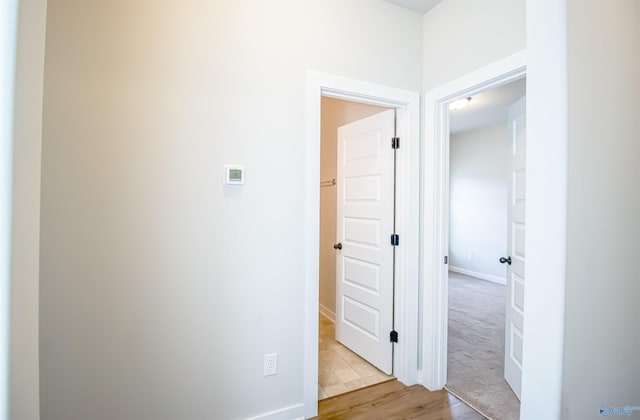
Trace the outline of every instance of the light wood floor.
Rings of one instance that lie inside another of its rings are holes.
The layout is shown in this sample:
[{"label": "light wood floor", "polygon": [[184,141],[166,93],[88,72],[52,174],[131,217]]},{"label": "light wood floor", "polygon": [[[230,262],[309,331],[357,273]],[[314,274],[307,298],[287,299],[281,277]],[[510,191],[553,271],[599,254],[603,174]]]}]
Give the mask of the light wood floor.
[{"label": "light wood floor", "polygon": [[351,420],[388,419],[465,420],[482,420],[486,419],[454,396],[445,391],[430,392],[420,385],[405,386],[394,379],[389,381],[323,400],[319,402],[319,415],[313,419],[347,419]]}]

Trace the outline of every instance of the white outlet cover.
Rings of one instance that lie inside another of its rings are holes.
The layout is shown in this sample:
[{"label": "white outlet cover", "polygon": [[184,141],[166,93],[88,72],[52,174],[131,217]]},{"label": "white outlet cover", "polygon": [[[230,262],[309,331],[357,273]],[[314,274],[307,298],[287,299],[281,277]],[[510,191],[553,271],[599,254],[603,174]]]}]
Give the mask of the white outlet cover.
[{"label": "white outlet cover", "polygon": [[265,354],[264,357],[264,376],[269,376],[277,374],[277,353],[271,353],[269,354]]}]

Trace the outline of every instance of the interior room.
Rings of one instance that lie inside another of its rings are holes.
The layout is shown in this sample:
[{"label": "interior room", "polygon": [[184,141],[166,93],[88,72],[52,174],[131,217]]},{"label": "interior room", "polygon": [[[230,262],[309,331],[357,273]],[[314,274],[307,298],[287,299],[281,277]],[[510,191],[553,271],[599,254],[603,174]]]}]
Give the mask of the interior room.
[{"label": "interior room", "polygon": [[447,389],[491,419],[513,419],[519,416],[520,402],[504,378],[505,350],[505,320],[507,273],[506,267],[499,259],[508,255],[508,239],[510,184],[509,164],[511,143],[509,111],[516,102],[526,95],[526,79],[486,90],[449,106],[450,129],[449,252],[449,266],[448,289],[449,293]]}]

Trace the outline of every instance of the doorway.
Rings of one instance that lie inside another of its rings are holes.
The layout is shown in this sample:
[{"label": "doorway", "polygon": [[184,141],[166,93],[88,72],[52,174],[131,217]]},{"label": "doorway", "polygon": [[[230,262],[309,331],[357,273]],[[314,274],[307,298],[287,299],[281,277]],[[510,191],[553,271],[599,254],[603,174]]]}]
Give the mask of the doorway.
[{"label": "doorway", "polygon": [[[344,169],[340,157],[339,143],[345,140],[339,133],[370,120],[390,108],[327,97],[321,97],[320,217],[319,270],[319,307],[320,313],[318,347],[318,399],[323,399],[385,381],[392,377],[377,369],[368,350],[382,344],[390,347],[390,343],[380,343],[376,340],[359,349],[360,327],[344,321],[341,278],[336,274],[350,271],[353,278],[351,284],[364,293],[365,299],[356,300],[358,306],[366,309],[363,315],[371,313],[369,306],[362,303],[367,297],[385,293],[388,301],[392,301],[392,290],[374,290],[365,288],[358,278],[364,276],[364,280],[376,283],[379,279],[373,278],[361,269],[373,265],[360,259],[348,258],[344,268],[342,257],[350,253],[348,247],[354,245],[344,242],[340,218],[343,202],[339,199],[343,184]],[[393,202],[389,196],[385,206],[392,210]],[[359,195],[365,192],[366,184],[357,189]],[[391,353],[385,363],[391,365]],[[391,165],[392,154],[386,153]],[[391,260],[385,264],[392,269]],[[391,323],[391,312],[386,316]],[[361,201],[367,197],[358,197]],[[371,199],[366,204],[371,206]],[[373,142],[377,139],[366,139]]]},{"label": "doorway", "polygon": [[393,374],[402,384],[411,385],[418,383],[418,255],[419,231],[414,227],[419,225],[419,93],[313,71],[308,71],[307,76],[306,190],[305,201],[305,262],[304,341],[305,345],[304,380],[304,402],[302,408],[305,418],[317,415],[318,387],[319,285],[319,252],[320,154],[321,100],[323,96],[396,109],[396,131],[402,145],[396,154],[397,164],[396,213],[397,217],[396,230],[400,239],[400,245],[396,250],[396,283],[394,301],[394,323],[399,339],[394,345]]},{"label": "doorway", "polygon": [[513,115],[518,105],[524,102],[526,83],[524,78],[507,84],[478,92],[461,108],[449,107],[449,210],[448,249],[449,263],[448,280],[447,379],[446,388],[490,418],[516,419],[520,411],[519,399],[511,389],[519,386],[519,376],[513,371],[508,383],[505,379],[505,349],[506,313],[510,303],[507,299],[507,283],[513,286],[514,278],[507,278],[507,266],[509,226],[513,223],[510,213],[511,168],[514,124]]},{"label": "doorway", "polygon": [[488,89],[504,85],[524,77],[526,73],[526,51],[521,51],[426,93],[424,98],[426,120],[432,124],[432,130],[425,130],[424,146],[422,154],[423,172],[422,178],[433,181],[425,186],[423,197],[423,228],[421,233],[423,249],[422,259],[423,279],[421,295],[424,310],[422,312],[422,358],[423,376],[422,383],[430,390],[442,389],[446,385],[447,377],[447,343],[448,309],[447,283],[448,273],[448,257],[449,157],[449,131],[448,104],[454,100],[466,98]]}]

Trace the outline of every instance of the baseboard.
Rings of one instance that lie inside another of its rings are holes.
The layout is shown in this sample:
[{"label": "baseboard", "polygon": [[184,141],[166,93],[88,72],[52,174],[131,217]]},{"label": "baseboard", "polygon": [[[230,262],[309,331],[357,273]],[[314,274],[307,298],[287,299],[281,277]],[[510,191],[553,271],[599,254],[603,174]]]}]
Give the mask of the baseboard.
[{"label": "baseboard", "polygon": [[330,320],[335,324],[336,318],[336,314],[320,302],[319,307],[319,312]]},{"label": "baseboard", "polygon": [[416,383],[421,385],[424,386],[423,378],[423,374],[422,370],[418,369],[416,373]]},{"label": "baseboard", "polygon": [[249,418],[249,420],[304,420],[304,404],[297,404],[294,405],[275,410],[264,414]]},{"label": "baseboard", "polygon": [[474,277],[503,285],[506,285],[506,278],[496,276],[465,269],[457,267],[451,266],[449,268],[450,271]]}]

